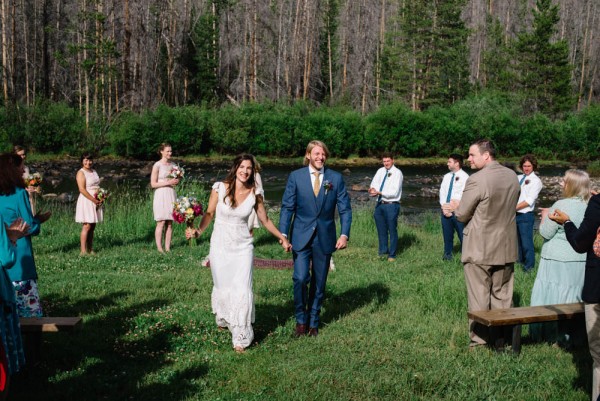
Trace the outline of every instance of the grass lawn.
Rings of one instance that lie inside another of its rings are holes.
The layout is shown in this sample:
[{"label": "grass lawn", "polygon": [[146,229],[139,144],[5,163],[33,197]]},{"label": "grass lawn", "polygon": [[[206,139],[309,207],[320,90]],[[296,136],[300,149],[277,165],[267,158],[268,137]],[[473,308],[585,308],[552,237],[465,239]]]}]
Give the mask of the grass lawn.
[{"label": "grass lawn", "polygon": [[[74,222],[74,206],[47,205],[55,212],[34,242],[40,290],[48,316],[83,316],[84,326],[75,333],[44,334],[41,364],[14,378],[9,399],[18,400],[481,400],[588,400],[591,377],[591,360],[585,346],[569,351],[546,344],[524,344],[521,355],[497,354],[487,349],[468,351],[467,306],[462,266],[458,256],[452,262],[443,262],[441,228],[437,215],[427,215],[420,226],[400,225],[400,252],[396,263],[378,260],[375,226],[369,210],[355,211],[349,248],[334,254],[336,270],[330,274],[322,316],[323,324],[318,338],[292,339],[294,329],[291,270],[254,270],[254,286],[256,309],[255,342],[243,356],[233,352],[229,333],[218,331],[210,308],[211,270],[200,266],[200,261],[208,252],[208,236],[203,237],[195,248],[186,246],[182,226],[176,226],[173,250],[169,255],[158,255],[153,243],[154,226],[150,196],[141,199],[124,195],[108,200],[105,223],[98,225],[95,242],[96,256],[79,257],[79,225]],[[290,258],[263,228],[255,231],[256,257],[277,259]],[[514,304],[528,305],[535,275],[516,271]],[[542,239],[535,238],[538,254]]]}]

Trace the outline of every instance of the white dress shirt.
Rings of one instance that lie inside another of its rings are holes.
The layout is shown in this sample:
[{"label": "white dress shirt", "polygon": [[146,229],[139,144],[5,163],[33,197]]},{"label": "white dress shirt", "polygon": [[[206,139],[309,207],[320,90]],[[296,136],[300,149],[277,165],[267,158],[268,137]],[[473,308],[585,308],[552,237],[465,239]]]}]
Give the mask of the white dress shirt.
[{"label": "white dress shirt", "polygon": [[[403,177],[402,171],[393,165],[388,171],[385,167],[381,167],[376,173],[370,185],[371,188],[373,188],[382,193],[380,201],[389,202],[399,202],[401,198]],[[388,175],[385,181],[383,188],[380,190],[381,185],[386,175]]]},{"label": "white dress shirt", "polygon": [[439,196],[439,201],[442,206],[449,202],[446,202],[452,176],[454,174],[454,178],[451,195],[450,199],[459,200],[462,198],[462,194],[467,180],[469,176],[464,170],[460,169],[454,173],[450,172],[444,175],[443,180],[440,187]]},{"label": "white dress shirt", "polygon": [[[541,190],[543,186],[542,182],[538,176],[533,172],[526,177],[523,181],[520,186],[521,190],[520,196],[518,200],[517,204],[523,201],[530,205],[517,211],[517,213],[525,213],[534,211],[536,201]],[[519,183],[524,176],[521,173],[517,178]]]}]

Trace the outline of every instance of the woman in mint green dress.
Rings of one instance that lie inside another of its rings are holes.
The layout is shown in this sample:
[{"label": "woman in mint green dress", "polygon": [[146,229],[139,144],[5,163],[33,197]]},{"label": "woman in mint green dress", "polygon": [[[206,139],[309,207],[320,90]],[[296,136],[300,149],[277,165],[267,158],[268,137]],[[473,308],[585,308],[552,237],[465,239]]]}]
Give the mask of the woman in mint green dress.
[{"label": "woman in mint green dress", "polygon": [[[574,251],[567,240],[563,227],[546,217],[557,209],[565,211],[575,225],[579,226],[584,216],[588,201],[591,195],[591,183],[587,173],[580,170],[571,169],[566,172],[561,184],[563,188],[563,198],[554,203],[550,209],[542,209],[542,219],[539,229],[539,233],[545,240],[541,252],[541,257],[531,297],[531,306],[571,303],[581,302],[581,296],[584,280],[586,254],[580,254]],[[539,341],[557,342],[563,344],[569,341],[569,336],[561,330],[555,322],[530,325],[530,332],[533,339]]]}]

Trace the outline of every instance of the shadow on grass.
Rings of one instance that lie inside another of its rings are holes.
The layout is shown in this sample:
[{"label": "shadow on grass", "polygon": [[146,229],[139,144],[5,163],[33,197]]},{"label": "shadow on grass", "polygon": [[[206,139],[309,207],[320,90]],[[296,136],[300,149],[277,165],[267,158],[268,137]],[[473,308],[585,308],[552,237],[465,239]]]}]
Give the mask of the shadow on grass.
[{"label": "shadow on grass", "polygon": [[[170,364],[166,354],[174,348],[172,342],[174,334],[182,330],[175,324],[165,325],[138,339],[127,333],[131,330],[129,320],[145,312],[166,306],[169,301],[159,300],[135,304],[124,308],[119,305],[119,300],[128,296],[126,292],[115,292],[100,298],[90,298],[74,303],[65,298],[55,295],[46,296],[47,303],[53,306],[52,315],[81,315],[86,316],[82,329],[72,333],[44,334],[41,360],[38,366],[30,367],[14,377],[10,391],[10,400],[57,400],[74,399],[97,400],[174,400],[187,399],[199,389],[192,383],[208,373],[208,366],[204,364],[196,365],[184,370],[166,372],[162,378],[160,372]],[[154,376],[152,383],[144,384],[148,376]]]},{"label": "shadow on grass", "polygon": [[[325,311],[321,316],[321,323],[328,324],[342,318],[355,310],[361,308],[374,302],[374,311],[389,300],[390,290],[388,286],[380,283],[374,283],[364,287],[359,287],[348,290],[340,294],[335,294],[325,297],[324,306]],[[294,318],[294,306],[291,292],[290,299],[284,305],[258,304],[255,306],[256,316],[254,327],[255,337],[255,342],[260,343],[271,333],[278,327],[284,326],[288,320]]]},{"label": "shadow on grass", "polygon": [[390,295],[390,291],[389,287],[381,283],[373,283],[365,287],[358,287],[350,289],[340,294],[334,294],[325,298],[324,304],[325,310],[321,317],[321,322],[327,324],[342,318],[355,310],[361,308],[374,302],[374,306],[373,311],[377,309],[388,301]]},{"label": "shadow on grass", "polygon": [[418,240],[417,236],[411,233],[404,233],[398,237],[398,243],[397,256],[401,254],[408,249],[414,244],[418,242]]}]

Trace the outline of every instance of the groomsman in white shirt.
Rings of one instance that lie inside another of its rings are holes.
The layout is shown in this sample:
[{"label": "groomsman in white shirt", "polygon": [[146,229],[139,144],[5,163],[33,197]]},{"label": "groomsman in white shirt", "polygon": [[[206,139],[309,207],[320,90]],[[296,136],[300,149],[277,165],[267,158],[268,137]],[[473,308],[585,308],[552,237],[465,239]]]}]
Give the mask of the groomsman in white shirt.
[{"label": "groomsman in white shirt", "polygon": [[374,217],[378,235],[379,246],[378,251],[379,256],[383,258],[387,257],[388,262],[395,261],[398,245],[398,239],[397,224],[400,211],[400,202],[402,189],[403,175],[401,171],[394,164],[393,154],[389,152],[384,152],[382,156],[383,167],[378,170],[373,178],[368,192],[370,196],[375,198],[377,202],[374,213]]},{"label": "groomsman in white shirt", "polygon": [[533,237],[533,233],[535,218],[534,212],[536,201],[543,186],[542,182],[535,172],[538,166],[537,160],[533,154],[525,154],[520,161],[520,167],[523,173],[517,176],[521,191],[516,210],[516,219],[518,235],[518,261],[523,267],[525,272],[529,272],[533,270],[535,263],[535,255]]},{"label": "groomsman in white shirt", "polygon": [[462,246],[464,223],[458,221],[453,211],[458,207],[467,180],[469,176],[462,168],[463,164],[463,157],[458,154],[451,154],[448,159],[447,164],[449,172],[444,175],[439,194],[439,200],[441,208],[441,221],[444,243],[444,247],[443,260],[451,260],[452,256],[454,236],[455,231]]}]

